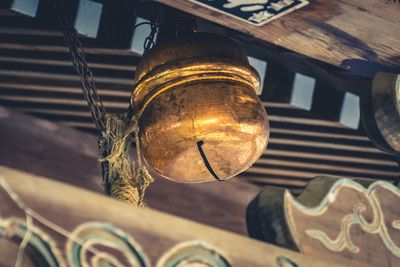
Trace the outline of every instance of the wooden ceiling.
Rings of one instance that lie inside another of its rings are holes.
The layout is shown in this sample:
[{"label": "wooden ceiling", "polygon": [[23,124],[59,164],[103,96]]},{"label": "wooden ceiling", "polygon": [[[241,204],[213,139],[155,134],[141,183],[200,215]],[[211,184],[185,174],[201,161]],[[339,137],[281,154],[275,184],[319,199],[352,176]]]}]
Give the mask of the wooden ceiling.
[{"label": "wooden ceiling", "polygon": [[[338,118],[344,93],[334,90],[334,86],[315,77],[316,85],[311,111],[307,111],[292,106],[288,101],[296,72],[284,65],[280,64],[276,57],[271,61],[265,56],[268,63],[263,92],[261,98],[268,112],[271,126],[271,137],[270,142],[263,156],[248,170],[237,178],[258,185],[274,185],[292,189],[295,193],[303,189],[308,181],[317,175],[325,174],[346,177],[354,177],[378,179],[393,181],[398,180],[399,168],[393,158],[379,151],[372,145],[361,127],[355,130],[340,124]],[[67,47],[57,26],[51,23],[46,25],[37,19],[3,11],[0,15],[0,105],[22,112],[43,118],[87,132],[96,133],[86,104],[81,93],[79,77],[75,73],[72,67]],[[125,48],[112,46],[100,39],[84,39],[83,43],[88,63],[94,74],[99,94],[108,112],[117,113],[126,111],[133,85],[135,68],[141,56]],[[264,47],[259,47],[261,58]]]}]

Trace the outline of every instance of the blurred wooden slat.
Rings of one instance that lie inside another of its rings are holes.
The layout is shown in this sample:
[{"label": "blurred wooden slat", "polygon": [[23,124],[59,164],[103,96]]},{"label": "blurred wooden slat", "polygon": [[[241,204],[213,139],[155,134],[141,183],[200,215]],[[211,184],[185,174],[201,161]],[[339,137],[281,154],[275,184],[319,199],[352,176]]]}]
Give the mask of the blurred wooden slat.
[{"label": "blurred wooden slat", "polygon": [[[60,44],[61,45],[32,45],[20,43],[4,42],[0,42],[0,49],[10,49],[26,51],[31,51],[33,50],[55,52],[61,52],[68,53],[68,48]],[[85,53],[90,54],[94,54],[117,55],[123,55],[132,56],[132,52],[128,50],[123,50],[107,48],[98,48],[88,47],[85,49]]]},{"label": "blurred wooden slat", "polygon": [[[248,179],[253,182],[261,185],[282,185],[282,178],[274,176],[267,178],[269,179],[265,179],[262,177],[253,177],[249,176]],[[289,178],[285,184],[285,188],[303,188],[307,185],[308,181],[308,180],[295,179],[291,179]]]},{"label": "blurred wooden slat", "polygon": [[272,155],[286,157],[300,158],[304,158],[314,160],[329,160],[341,162],[352,163],[374,164],[378,165],[387,166],[397,167],[396,162],[392,161],[385,160],[379,159],[359,158],[344,155],[340,155],[340,156],[325,154],[304,152],[294,151],[287,150],[269,149],[267,155]]},{"label": "blurred wooden slat", "polygon": [[[74,99],[62,99],[46,97],[35,97],[13,96],[0,96],[1,101],[2,100],[7,100],[16,101],[36,103],[46,103],[65,105],[71,105],[86,106],[87,104],[84,99],[80,100]],[[105,107],[116,108],[127,108],[128,104],[126,103],[114,102],[103,101],[103,103]]]},{"label": "blurred wooden slat", "polygon": [[[0,62],[4,62],[2,63],[5,64],[8,62],[28,64],[36,64],[40,65],[57,66],[65,66],[70,67],[72,64],[70,60],[66,61],[46,59],[42,59],[22,58],[16,57],[0,56]],[[134,71],[136,70],[136,66],[130,66],[112,65],[110,64],[92,63],[87,64],[92,68],[96,69],[97,68],[102,69],[117,70]]]},{"label": "blurred wooden slat", "polygon": [[317,119],[310,119],[296,118],[280,116],[271,115],[268,117],[270,121],[285,122],[297,124],[303,124],[315,126],[323,126],[339,128],[346,128],[346,127],[336,122],[329,121]]},{"label": "blurred wooden slat", "polygon": [[[244,175],[249,176],[253,174],[263,177],[264,175],[267,176],[280,175],[288,177],[292,177],[294,179],[303,179],[309,181],[314,177],[318,175],[326,174],[328,172],[320,171],[302,171],[286,169],[277,168],[269,167],[270,168],[250,167]],[[361,176],[363,175],[356,173],[351,174],[353,175],[346,175],[346,177],[353,178],[372,178],[377,177],[380,179],[388,179],[392,181],[394,176],[395,178],[396,172],[392,175],[367,175]]]},{"label": "blurred wooden slat", "polygon": [[341,139],[359,141],[369,141],[368,137],[364,136],[356,135],[351,135],[332,133],[326,133],[314,131],[303,131],[299,130],[293,131],[287,129],[277,128],[271,128],[271,133],[274,134],[286,134],[297,135],[313,137],[326,138]]},{"label": "blurred wooden slat", "polygon": [[279,138],[271,138],[269,144],[279,144],[295,146],[301,146],[317,148],[325,148],[335,150],[335,149],[340,150],[354,151],[370,153],[377,153],[382,154],[382,152],[377,149],[373,147],[366,147],[350,145],[346,145],[330,143],[320,142],[311,141],[307,141],[291,140]]},{"label": "blurred wooden slat", "polygon": [[[394,171],[376,170],[372,168],[368,168],[369,166],[367,165],[363,168],[359,168],[343,166],[331,164],[315,163],[293,161],[270,159],[266,159],[262,158],[257,161],[256,166],[263,167],[269,169],[268,166],[269,165],[287,167],[293,167],[305,169],[317,169],[321,171],[330,172],[355,173],[359,174],[361,176],[365,175],[378,177],[380,178],[387,177],[392,178],[398,174],[398,171]],[[265,173],[269,172],[267,169]]]},{"label": "blurred wooden slat", "polygon": [[[0,77],[3,76],[14,77],[12,78],[16,79],[20,77],[27,78],[41,79],[54,80],[77,81],[79,81],[79,76],[75,75],[47,73],[43,72],[25,71],[4,70],[0,70]],[[100,83],[105,83],[125,85],[129,85],[133,87],[133,78],[131,79],[112,78],[108,77],[98,77],[96,80]]]},{"label": "blurred wooden slat", "polygon": [[[19,81],[12,83],[5,82],[0,84],[1,89],[14,89],[16,94],[19,91],[30,91],[34,93],[37,92],[37,93],[41,92],[48,93],[63,93],[68,94],[72,97],[81,98],[83,97],[81,89],[76,87],[55,86],[45,85],[38,85],[34,84],[18,83]],[[98,91],[99,95],[106,96],[111,96],[124,97],[129,98],[132,92],[130,91],[99,89],[96,91]]]}]

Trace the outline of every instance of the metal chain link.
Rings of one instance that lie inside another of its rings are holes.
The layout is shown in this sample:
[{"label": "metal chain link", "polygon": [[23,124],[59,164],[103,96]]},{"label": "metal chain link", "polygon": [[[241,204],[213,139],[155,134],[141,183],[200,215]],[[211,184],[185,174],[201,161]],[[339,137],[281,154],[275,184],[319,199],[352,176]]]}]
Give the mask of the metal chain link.
[{"label": "metal chain link", "polygon": [[[143,47],[144,51],[143,54],[146,54],[155,44],[155,38],[159,30],[161,19],[162,21],[162,9],[161,7],[151,20],[150,22],[143,22],[138,24],[134,26],[133,31],[134,31],[139,27],[145,25],[149,25],[151,29],[149,34],[146,38],[144,42]],[[129,105],[128,110],[126,118],[127,123],[132,121],[132,120],[134,116],[134,110],[133,106]],[[132,91],[132,96],[134,93],[134,91]]]},{"label": "metal chain link", "polygon": [[77,32],[73,26],[72,21],[67,11],[63,0],[52,0],[56,11],[57,11],[63,34],[68,46],[71,56],[74,69],[79,74],[82,87],[83,95],[89,106],[90,111],[96,127],[99,132],[105,132],[105,119],[106,115],[104,107],[97,93],[95,82],[92,72],[88,66],[85,57],[82,45],[77,36]]},{"label": "metal chain link", "polygon": [[146,37],[143,48],[144,48],[144,53],[146,53],[154,46],[155,42],[155,37],[158,31],[160,22],[160,16],[156,16],[151,20],[150,25],[151,29],[150,34]]},{"label": "metal chain link", "polygon": [[[84,97],[87,102],[97,130],[104,133],[106,129],[106,113],[103,105],[97,93],[95,82],[92,72],[88,66],[85,57],[84,50],[81,43],[78,38],[77,33],[74,27],[70,16],[67,11],[63,0],[53,0],[54,7],[58,14],[60,23],[64,37],[68,46],[75,71],[79,74]],[[155,38],[159,28],[161,17],[158,13],[151,21],[152,22],[141,23],[135,26],[135,28],[141,25],[146,24],[150,25],[151,29],[150,33],[146,38],[143,46],[145,54],[155,45]],[[131,108],[130,106],[127,116],[127,120],[132,119]],[[161,9],[157,12],[161,13]]]}]

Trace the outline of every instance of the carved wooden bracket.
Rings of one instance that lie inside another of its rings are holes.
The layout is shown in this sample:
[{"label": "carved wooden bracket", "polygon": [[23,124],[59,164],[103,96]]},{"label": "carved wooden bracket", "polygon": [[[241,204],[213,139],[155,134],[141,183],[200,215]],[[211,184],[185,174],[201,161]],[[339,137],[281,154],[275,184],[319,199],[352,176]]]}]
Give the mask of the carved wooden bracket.
[{"label": "carved wooden bracket", "polygon": [[313,180],[299,197],[295,198],[288,192],[281,189],[269,187],[265,188],[249,206],[247,216],[249,233],[254,237],[290,248],[296,248],[303,254],[315,257],[339,261],[348,260],[363,262],[375,266],[400,266],[400,208],[397,203],[400,203],[400,190],[388,182],[382,181],[377,181],[373,183],[369,181],[356,181],[331,177],[322,176]]}]

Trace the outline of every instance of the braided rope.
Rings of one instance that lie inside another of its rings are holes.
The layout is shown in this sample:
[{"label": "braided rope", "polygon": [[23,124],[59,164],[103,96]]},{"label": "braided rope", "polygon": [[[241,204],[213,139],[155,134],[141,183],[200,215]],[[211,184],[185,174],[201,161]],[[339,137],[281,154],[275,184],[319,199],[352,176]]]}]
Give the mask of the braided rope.
[{"label": "braided rope", "polygon": [[[137,121],[138,113],[132,121],[133,111],[131,107],[127,114],[119,115],[106,114],[103,104],[97,93],[94,77],[86,61],[84,51],[81,43],[73,26],[71,18],[69,14],[66,10],[64,0],[53,0],[53,5],[59,17],[60,24],[64,37],[69,49],[74,69],[80,77],[82,92],[88,104],[93,120],[100,135],[99,140],[99,160],[101,164],[103,179],[103,184],[106,194],[107,194],[119,200],[139,206],[143,206],[143,199],[145,190],[153,180],[146,167],[142,164],[138,136],[139,130]],[[158,30],[159,24],[159,18],[155,17],[150,23],[145,23],[151,25],[151,32],[145,41],[144,48],[146,53],[154,44],[154,40]],[[131,162],[129,155],[129,146],[131,143],[131,135],[130,135],[132,128],[135,135],[137,148],[137,153],[138,167],[136,171],[134,161]],[[140,26],[144,24],[140,24],[134,27]]]},{"label": "braided rope", "polygon": [[[107,194],[116,199],[139,206],[145,206],[143,200],[145,191],[150,184],[154,180],[142,162],[141,155],[139,137],[139,128],[135,120],[127,122],[125,116],[112,115],[108,115],[106,123],[106,131],[100,136],[99,147],[100,154],[99,159],[102,165],[103,173],[103,184]],[[136,142],[136,149],[138,166],[135,169],[135,162],[130,160],[129,150],[129,146],[131,142],[131,134],[132,130],[134,134]]]}]

